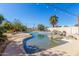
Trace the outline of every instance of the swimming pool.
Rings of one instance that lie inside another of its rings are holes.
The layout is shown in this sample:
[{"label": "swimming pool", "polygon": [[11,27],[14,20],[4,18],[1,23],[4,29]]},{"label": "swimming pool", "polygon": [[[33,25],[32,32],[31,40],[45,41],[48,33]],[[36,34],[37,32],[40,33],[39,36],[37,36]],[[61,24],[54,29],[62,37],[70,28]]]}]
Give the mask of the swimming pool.
[{"label": "swimming pool", "polygon": [[[29,33],[33,36],[30,38],[28,38],[23,40],[23,44],[24,50],[27,51],[25,52],[29,54],[37,52],[43,50],[45,50],[58,45],[55,40],[50,40],[48,37],[48,33],[42,32],[33,32]],[[60,43],[59,41],[58,43]]]},{"label": "swimming pool", "polygon": [[[51,42],[48,37],[46,33],[40,32],[42,33],[38,32],[33,32],[29,34],[33,35],[31,36],[33,37],[29,38],[23,40],[23,44],[24,48],[27,53],[32,53],[37,51],[38,50],[42,50],[47,49],[51,47]],[[36,49],[34,50],[32,52],[32,49]]]}]

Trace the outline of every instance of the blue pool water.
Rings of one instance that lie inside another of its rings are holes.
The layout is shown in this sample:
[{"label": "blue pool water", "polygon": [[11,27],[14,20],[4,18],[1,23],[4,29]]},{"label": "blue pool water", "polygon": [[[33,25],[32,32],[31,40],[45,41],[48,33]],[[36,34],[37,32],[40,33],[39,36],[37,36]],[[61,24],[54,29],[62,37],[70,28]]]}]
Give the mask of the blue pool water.
[{"label": "blue pool water", "polygon": [[39,32],[33,32],[29,34],[33,35],[32,36],[31,38],[24,39],[23,42],[23,46],[27,54],[28,52],[29,54],[37,52],[42,50],[47,49],[52,47],[52,43],[51,45],[52,41],[50,40],[49,39],[47,35],[47,33]]}]

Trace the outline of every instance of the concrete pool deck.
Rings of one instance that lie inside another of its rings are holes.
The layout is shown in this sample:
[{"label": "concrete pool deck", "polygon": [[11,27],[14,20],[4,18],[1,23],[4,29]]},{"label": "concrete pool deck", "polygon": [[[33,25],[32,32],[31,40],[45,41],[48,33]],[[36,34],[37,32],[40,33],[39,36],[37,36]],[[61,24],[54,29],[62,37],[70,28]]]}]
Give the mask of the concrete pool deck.
[{"label": "concrete pool deck", "polygon": [[18,56],[26,54],[25,53],[23,49],[22,50],[23,46],[22,48],[23,40],[24,38],[28,38],[32,36],[31,35],[27,33],[20,33],[16,34],[7,34],[9,42],[10,41],[12,42],[8,44],[5,50],[2,55],[5,56]]}]

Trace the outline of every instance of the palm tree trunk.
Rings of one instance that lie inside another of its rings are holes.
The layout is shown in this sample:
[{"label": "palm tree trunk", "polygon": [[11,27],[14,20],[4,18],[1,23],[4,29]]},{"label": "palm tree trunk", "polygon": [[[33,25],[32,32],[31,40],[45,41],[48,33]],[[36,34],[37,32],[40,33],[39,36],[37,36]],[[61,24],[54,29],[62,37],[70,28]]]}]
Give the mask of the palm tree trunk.
[{"label": "palm tree trunk", "polygon": [[54,28],[54,23],[53,26]]}]

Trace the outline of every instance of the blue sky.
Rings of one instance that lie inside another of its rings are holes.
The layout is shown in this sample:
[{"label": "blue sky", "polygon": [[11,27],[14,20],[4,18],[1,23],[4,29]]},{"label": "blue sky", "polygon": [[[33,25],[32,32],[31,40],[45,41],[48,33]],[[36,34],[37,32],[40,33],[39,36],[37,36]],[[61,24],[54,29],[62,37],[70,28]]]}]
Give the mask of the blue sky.
[{"label": "blue sky", "polygon": [[57,3],[52,4],[48,5],[50,4],[46,4],[42,3],[44,4],[34,3],[13,3],[15,4],[9,3],[11,4],[8,3],[6,4],[0,4],[0,14],[4,15],[4,16],[7,20],[12,22],[14,19],[18,19],[23,23],[27,25],[28,27],[32,27],[37,25],[40,24],[44,24],[46,26],[51,26],[50,22],[49,21],[50,17],[54,15],[57,15],[58,17],[58,25],[65,25],[72,26],[76,24],[77,22],[77,17],[79,13],[79,4],[63,4],[65,3],[61,4],[57,4]]}]

